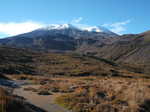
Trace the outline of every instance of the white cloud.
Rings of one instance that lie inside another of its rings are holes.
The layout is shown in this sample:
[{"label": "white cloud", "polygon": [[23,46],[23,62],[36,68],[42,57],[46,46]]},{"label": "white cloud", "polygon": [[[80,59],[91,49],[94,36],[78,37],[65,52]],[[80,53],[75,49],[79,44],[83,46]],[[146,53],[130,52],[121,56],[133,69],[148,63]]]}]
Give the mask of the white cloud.
[{"label": "white cloud", "polygon": [[83,20],[83,17],[79,17],[77,18],[72,20],[70,23],[75,26],[81,29],[83,29],[91,27],[90,25],[84,24],[80,22]]},{"label": "white cloud", "polygon": [[70,22],[73,23],[79,23],[84,19],[81,17],[74,19]]},{"label": "white cloud", "polygon": [[103,24],[102,26],[107,28],[113,32],[118,33],[116,34],[121,34],[123,32],[127,30],[126,25],[132,21],[130,20],[125,20],[127,21],[113,23],[111,24]]},{"label": "white cloud", "polygon": [[[42,23],[30,21],[27,21],[23,22],[0,22],[0,37],[12,36],[20,34],[29,32],[42,27],[47,26],[46,24],[42,24]],[[112,23],[113,24],[105,24],[101,25],[116,33],[120,34],[125,31],[126,31],[126,25],[131,22],[129,21],[131,20],[127,20],[127,21]],[[71,25],[72,24],[82,29],[88,28],[91,26],[84,24],[79,23],[84,19],[82,17],[78,17],[80,18],[77,18],[71,21]]]},{"label": "white cloud", "polygon": [[10,22],[6,23],[4,22],[0,22],[0,33],[3,34],[10,36],[16,35],[32,31],[36,29],[40,28],[44,26],[45,25],[37,22],[27,21],[25,22]]}]

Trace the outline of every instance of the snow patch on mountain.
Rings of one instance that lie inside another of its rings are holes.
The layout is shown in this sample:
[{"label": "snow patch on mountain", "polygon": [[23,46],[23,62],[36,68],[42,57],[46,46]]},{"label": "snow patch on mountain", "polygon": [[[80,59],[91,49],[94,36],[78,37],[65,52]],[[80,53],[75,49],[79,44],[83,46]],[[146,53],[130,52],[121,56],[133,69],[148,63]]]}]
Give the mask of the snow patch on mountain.
[{"label": "snow patch on mountain", "polygon": [[70,24],[50,24],[52,25],[47,25],[49,26],[45,27],[41,29],[50,30],[56,30],[69,29],[78,29],[78,28]]},{"label": "snow patch on mountain", "polygon": [[90,26],[92,27],[88,27],[82,28],[83,30],[91,32],[103,32],[103,30],[96,26]]},{"label": "snow patch on mountain", "polygon": [[90,26],[88,27],[83,27],[82,30],[90,32],[98,32],[98,33],[102,32],[111,34],[114,33],[109,30],[101,26]]}]

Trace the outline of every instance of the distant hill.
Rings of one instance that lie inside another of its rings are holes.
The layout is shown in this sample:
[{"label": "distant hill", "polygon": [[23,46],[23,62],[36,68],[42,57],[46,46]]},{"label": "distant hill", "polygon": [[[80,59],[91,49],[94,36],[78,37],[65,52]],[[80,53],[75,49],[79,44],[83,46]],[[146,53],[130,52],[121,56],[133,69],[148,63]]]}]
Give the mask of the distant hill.
[{"label": "distant hill", "polygon": [[143,72],[150,73],[150,31],[145,32],[140,34],[130,34],[121,36],[116,39],[113,43],[105,45],[101,47],[93,48],[95,47],[91,46],[91,49],[83,49],[85,50],[80,49],[80,52],[83,52],[83,50],[85,54],[89,53],[90,54],[96,55],[96,56],[100,57],[121,63],[125,64],[129,66],[132,65],[133,67],[137,67],[139,70],[139,71]]}]

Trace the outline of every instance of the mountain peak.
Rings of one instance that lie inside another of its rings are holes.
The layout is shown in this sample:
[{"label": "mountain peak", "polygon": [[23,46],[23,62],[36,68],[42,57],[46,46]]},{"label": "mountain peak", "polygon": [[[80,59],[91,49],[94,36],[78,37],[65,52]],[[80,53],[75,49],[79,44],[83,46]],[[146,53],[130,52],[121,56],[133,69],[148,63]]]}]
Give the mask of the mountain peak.
[{"label": "mountain peak", "polygon": [[41,29],[50,30],[57,30],[68,29],[72,28],[70,29],[79,29],[71,24],[51,24],[49,25],[46,27],[45,27]]}]

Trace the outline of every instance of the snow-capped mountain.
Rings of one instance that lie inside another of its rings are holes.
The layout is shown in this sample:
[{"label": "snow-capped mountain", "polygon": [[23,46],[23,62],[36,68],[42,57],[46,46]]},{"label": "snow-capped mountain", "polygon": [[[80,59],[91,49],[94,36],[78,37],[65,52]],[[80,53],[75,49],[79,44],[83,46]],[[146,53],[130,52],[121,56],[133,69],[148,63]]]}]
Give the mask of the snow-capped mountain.
[{"label": "snow-capped mountain", "polygon": [[83,43],[87,45],[102,45],[100,44],[111,42],[111,40],[117,36],[119,36],[118,35],[104,28],[100,27],[95,27],[97,26],[91,27],[83,27],[85,28],[80,27],[80,28],[70,24],[54,24],[41,28],[38,29],[28,33],[22,34],[15,36],[3,39],[0,39],[0,44],[18,47],[28,48],[50,50],[74,50],[79,47],[82,46]]},{"label": "snow-capped mountain", "polygon": [[[60,34],[67,35],[76,39],[83,38],[87,38],[92,37],[90,38],[98,37],[96,38],[107,37],[113,37],[118,35],[114,33],[103,27],[98,26],[94,26],[80,27],[70,24],[52,24],[45,27],[41,28],[40,28],[32,32],[34,36],[40,34],[40,35],[43,34],[41,35],[45,34],[43,35],[48,34],[48,35],[51,34],[49,35]],[[35,33],[36,31],[36,35]]]}]

